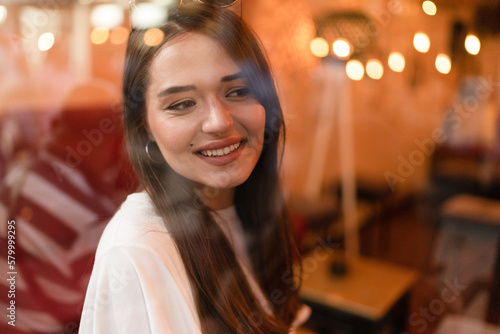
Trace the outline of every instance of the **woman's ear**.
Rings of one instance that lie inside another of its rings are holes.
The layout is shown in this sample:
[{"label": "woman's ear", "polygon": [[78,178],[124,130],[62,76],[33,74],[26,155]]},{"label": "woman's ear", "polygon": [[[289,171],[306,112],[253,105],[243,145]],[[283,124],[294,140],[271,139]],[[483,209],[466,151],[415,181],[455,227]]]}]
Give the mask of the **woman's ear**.
[{"label": "woman's ear", "polygon": [[156,142],[156,141],[153,135],[148,122],[147,116],[145,117],[144,118],[144,127],[147,133],[148,139],[149,140],[152,142]]},{"label": "woman's ear", "polygon": [[156,141],[153,135],[149,129],[148,127],[147,129],[148,139],[152,142],[156,142]]}]

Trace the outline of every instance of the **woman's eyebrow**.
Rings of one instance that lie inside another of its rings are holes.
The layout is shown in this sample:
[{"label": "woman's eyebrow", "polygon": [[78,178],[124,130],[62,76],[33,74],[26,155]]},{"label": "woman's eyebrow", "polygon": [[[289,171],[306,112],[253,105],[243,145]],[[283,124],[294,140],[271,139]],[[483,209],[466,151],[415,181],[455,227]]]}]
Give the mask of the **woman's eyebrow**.
[{"label": "woman's eyebrow", "polygon": [[193,90],[194,90],[197,88],[193,85],[187,85],[185,86],[174,86],[161,90],[157,95],[158,98],[171,94],[188,91]]},{"label": "woman's eyebrow", "polygon": [[245,77],[244,76],[242,72],[239,72],[234,74],[226,76],[225,76],[221,78],[221,82],[226,82],[235,80],[241,78]]},{"label": "woman's eyebrow", "polygon": [[[157,95],[158,98],[171,94],[188,91],[197,89],[196,88],[196,86],[192,85],[188,85],[184,86],[174,86],[161,90]],[[239,73],[232,74],[221,78],[221,82],[227,82],[239,79],[244,77],[242,72],[237,72]]]}]

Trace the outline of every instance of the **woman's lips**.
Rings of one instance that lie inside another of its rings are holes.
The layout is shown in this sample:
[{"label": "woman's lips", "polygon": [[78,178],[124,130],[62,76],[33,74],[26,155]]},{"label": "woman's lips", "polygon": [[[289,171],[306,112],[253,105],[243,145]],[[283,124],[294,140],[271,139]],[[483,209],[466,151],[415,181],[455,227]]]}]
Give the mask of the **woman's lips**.
[{"label": "woman's lips", "polygon": [[239,136],[232,136],[227,138],[210,142],[210,143],[204,145],[196,148],[194,151],[197,153],[204,150],[213,150],[222,149],[229,146],[240,143],[241,142],[245,139]]},{"label": "woman's lips", "polygon": [[243,140],[226,146],[220,146],[217,148],[200,150],[196,152],[198,157],[199,157],[209,164],[216,166],[221,166],[229,164],[233,162],[238,159],[245,147],[246,141]]},{"label": "woman's lips", "polygon": [[208,149],[199,151],[203,156],[208,157],[221,157],[227,155],[232,152],[238,149],[242,142],[238,142],[238,143],[227,146],[222,148],[212,149]]}]

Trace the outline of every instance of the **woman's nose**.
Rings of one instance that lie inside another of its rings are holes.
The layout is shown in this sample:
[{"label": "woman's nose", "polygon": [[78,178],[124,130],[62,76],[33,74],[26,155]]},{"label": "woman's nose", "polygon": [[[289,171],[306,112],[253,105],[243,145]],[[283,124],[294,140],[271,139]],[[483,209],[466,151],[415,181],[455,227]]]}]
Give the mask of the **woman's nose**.
[{"label": "woman's nose", "polygon": [[206,133],[213,133],[215,134],[227,132],[231,128],[233,124],[233,119],[229,109],[219,98],[214,98],[209,101],[207,111],[202,126],[202,131]]}]

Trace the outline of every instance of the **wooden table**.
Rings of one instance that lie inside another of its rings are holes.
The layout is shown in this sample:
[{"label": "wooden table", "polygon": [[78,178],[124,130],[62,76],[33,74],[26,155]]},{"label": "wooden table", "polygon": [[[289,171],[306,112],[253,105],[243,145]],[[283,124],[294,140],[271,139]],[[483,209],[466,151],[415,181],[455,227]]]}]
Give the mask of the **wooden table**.
[{"label": "wooden table", "polygon": [[301,292],[301,299],[313,308],[312,322],[325,330],[330,329],[359,334],[378,333],[392,318],[399,332],[405,329],[407,315],[409,294],[418,277],[417,272],[403,267],[372,259],[358,257],[350,262],[345,276],[336,276],[331,273],[331,258],[323,261],[318,260],[316,270],[309,270],[304,261],[304,277]]}]

